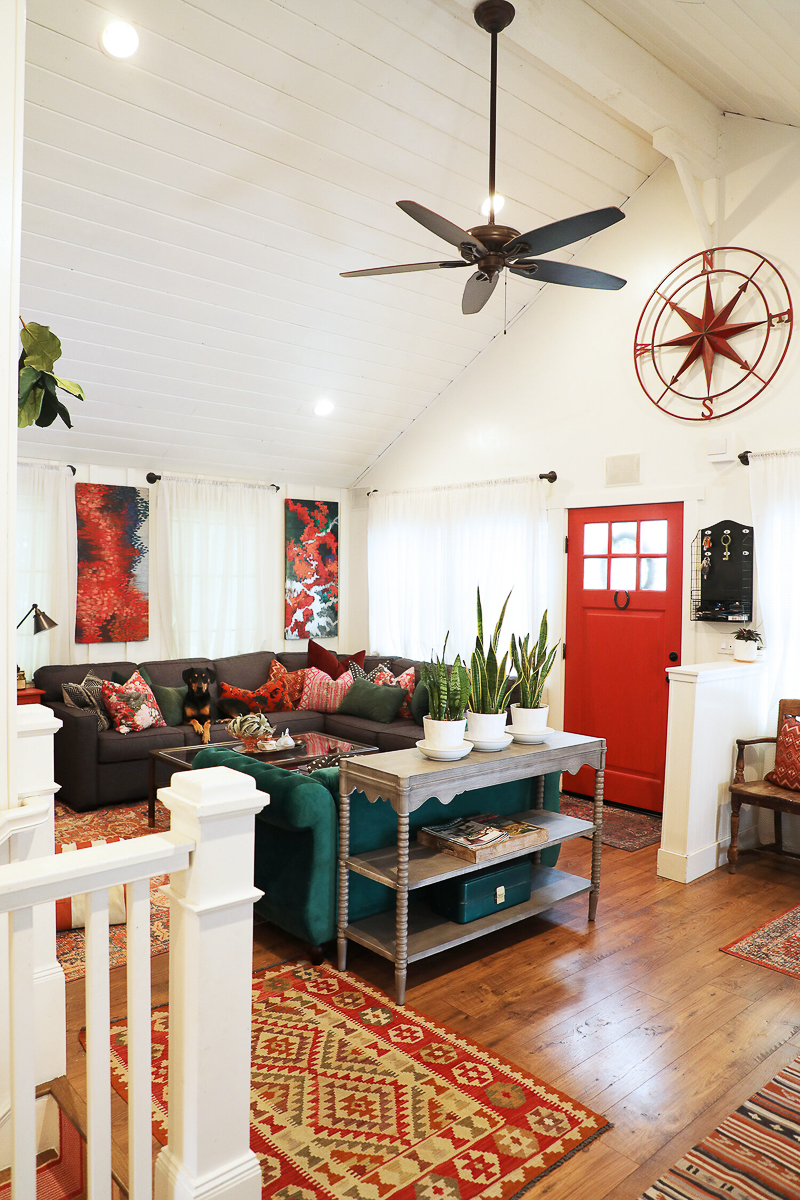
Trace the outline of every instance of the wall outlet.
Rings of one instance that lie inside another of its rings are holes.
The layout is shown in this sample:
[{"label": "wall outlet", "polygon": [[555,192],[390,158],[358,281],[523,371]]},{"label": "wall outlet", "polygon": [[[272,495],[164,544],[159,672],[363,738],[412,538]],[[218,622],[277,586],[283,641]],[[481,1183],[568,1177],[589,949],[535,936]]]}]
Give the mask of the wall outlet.
[{"label": "wall outlet", "polygon": [[734,641],[732,637],[722,637],[720,641],[717,654],[733,656],[734,652]]}]

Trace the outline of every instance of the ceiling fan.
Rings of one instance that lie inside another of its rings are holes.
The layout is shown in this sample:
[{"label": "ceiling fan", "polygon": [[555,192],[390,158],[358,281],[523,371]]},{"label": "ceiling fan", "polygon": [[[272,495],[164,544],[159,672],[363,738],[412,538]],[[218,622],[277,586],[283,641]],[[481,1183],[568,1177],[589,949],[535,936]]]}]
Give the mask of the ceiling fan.
[{"label": "ceiling fan", "polygon": [[395,265],[340,273],[345,278],[471,266],[478,268],[466,283],[462,300],[462,312],[466,315],[479,312],[491,296],[503,269],[508,268],[512,273],[534,281],[596,289],[617,290],[625,285],[626,280],[613,275],[573,265],[531,256],[543,254],[587,237],[623,219],[625,214],[615,207],[607,207],[557,221],[524,234],[513,228],[495,223],[496,110],[497,98],[497,37],[514,20],[515,8],[506,0],[482,0],[473,11],[477,24],[491,34],[491,83],[489,161],[489,203],[488,224],[465,230],[414,201],[397,201],[401,209],[433,233],[458,248],[461,259]]}]

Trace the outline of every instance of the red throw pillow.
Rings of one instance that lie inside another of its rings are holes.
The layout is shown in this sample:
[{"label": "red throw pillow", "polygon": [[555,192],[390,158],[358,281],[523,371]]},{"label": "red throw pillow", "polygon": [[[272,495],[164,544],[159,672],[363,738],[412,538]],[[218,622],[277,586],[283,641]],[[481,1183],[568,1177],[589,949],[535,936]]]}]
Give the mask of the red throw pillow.
[{"label": "red throw pillow", "polygon": [[779,732],[777,742],[775,768],[765,775],[765,780],[778,786],[800,792],[800,722],[796,716],[785,716]]},{"label": "red throw pillow", "polygon": [[335,712],[353,683],[353,676],[347,671],[335,681],[325,673],[315,668],[307,668],[303,692],[298,708],[304,710],[311,710],[319,712]]},{"label": "red throw pillow", "polygon": [[250,712],[267,712],[290,711],[293,706],[289,697],[287,684],[285,680],[280,680],[273,682],[267,682],[254,692],[232,686],[224,682],[220,682],[220,700],[235,699],[246,705]]},{"label": "red throw pillow", "polygon": [[306,669],[301,669],[291,672],[277,659],[273,659],[268,678],[268,682],[275,682],[285,680],[288,690],[288,695],[293,708],[297,708],[302,695]]},{"label": "red throw pillow", "polygon": [[355,663],[363,669],[367,652],[363,650],[354,655],[344,656],[341,660],[331,651],[310,639],[307,654],[307,668],[314,667],[326,674],[332,679],[336,679],[347,671],[350,663]]}]

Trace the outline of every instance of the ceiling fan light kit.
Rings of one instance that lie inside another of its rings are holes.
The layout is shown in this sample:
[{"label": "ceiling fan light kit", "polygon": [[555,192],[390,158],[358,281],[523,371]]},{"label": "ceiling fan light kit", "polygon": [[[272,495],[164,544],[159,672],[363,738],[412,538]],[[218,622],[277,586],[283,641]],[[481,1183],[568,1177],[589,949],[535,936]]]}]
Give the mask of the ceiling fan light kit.
[{"label": "ceiling fan light kit", "polygon": [[497,224],[495,220],[495,197],[499,200],[495,187],[497,113],[497,37],[514,20],[515,8],[506,0],[482,0],[474,10],[475,22],[491,36],[491,75],[489,137],[489,196],[482,209],[488,216],[488,223],[465,230],[414,201],[397,201],[398,206],[421,225],[458,249],[461,259],[403,264],[340,273],[346,278],[472,266],[478,268],[467,281],[462,298],[462,313],[469,314],[480,312],[489,299],[503,270],[532,281],[606,290],[618,290],[627,282],[620,277],[570,264],[535,257],[583,239],[623,219],[625,214],[615,207],[608,207],[561,220],[523,234],[513,227]]}]

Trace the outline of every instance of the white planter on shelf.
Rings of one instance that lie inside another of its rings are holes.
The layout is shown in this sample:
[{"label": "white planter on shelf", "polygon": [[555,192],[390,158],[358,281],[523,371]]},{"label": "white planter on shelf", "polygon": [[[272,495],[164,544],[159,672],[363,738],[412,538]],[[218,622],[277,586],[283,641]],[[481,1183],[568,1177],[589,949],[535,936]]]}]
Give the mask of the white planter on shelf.
[{"label": "white planter on shelf", "polygon": [[477,713],[467,710],[467,738],[476,740],[480,742],[488,742],[501,740],[505,731],[507,718],[505,712],[495,714]]},{"label": "white planter on shelf", "polygon": [[740,662],[756,662],[759,643],[751,640],[746,641],[734,639],[734,660]]},{"label": "white planter on shelf", "polygon": [[455,721],[440,721],[425,715],[423,723],[426,744],[434,749],[455,749],[463,746],[466,724],[466,719]]},{"label": "white planter on shelf", "polygon": [[517,704],[513,704],[510,709],[511,715],[512,728],[522,734],[534,734],[543,732],[548,728],[547,723],[549,712],[549,704],[536,708],[524,708]]}]

